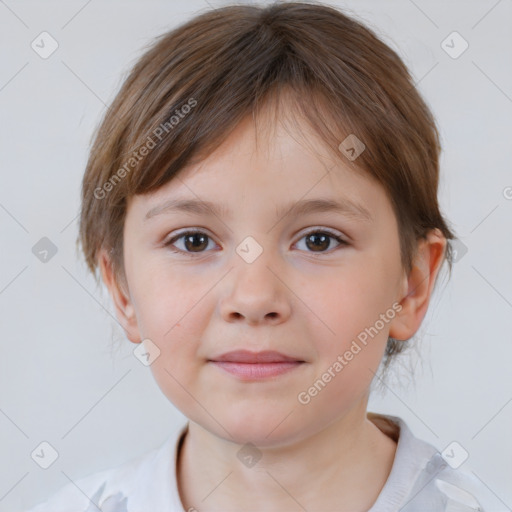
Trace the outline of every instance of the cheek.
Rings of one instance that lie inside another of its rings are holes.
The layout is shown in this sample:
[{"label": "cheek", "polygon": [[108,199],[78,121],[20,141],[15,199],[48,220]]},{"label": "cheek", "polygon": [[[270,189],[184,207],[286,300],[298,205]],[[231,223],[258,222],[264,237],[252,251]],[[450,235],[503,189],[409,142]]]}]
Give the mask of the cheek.
[{"label": "cheek", "polygon": [[200,323],[203,317],[197,309],[197,314],[190,313],[184,317],[181,308],[173,314],[165,314],[165,310],[151,311],[154,316],[154,321],[147,330],[151,338],[160,349],[160,355],[152,364],[150,368],[157,383],[164,395],[181,411],[189,411],[194,405],[190,393],[195,396],[197,387],[197,376],[204,365],[204,360],[199,356],[201,335],[203,327]]},{"label": "cheek", "polygon": [[201,360],[199,356],[201,335],[205,328],[208,316],[204,308],[207,301],[201,299],[207,290],[201,289],[206,285],[197,286],[183,277],[171,276],[165,276],[159,273],[152,274],[148,272],[146,276],[142,272],[133,287],[133,299],[140,333],[145,338],[149,338],[160,350],[160,356],[152,363],[151,368],[159,384],[174,387],[175,382],[170,375],[174,375],[185,387],[195,370],[194,366],[199,364]]},{"label": "cheek", "polygon": [[330,390],[326,395],[352,396],[361,393],[373,377],[382,359],[386,345],[391,321],[395,316],[392,307],[392,297],[389,292],[392,275],[383,258],[367,258],[359,265],[344,269],[338,269],[336,276],[315,289],[310,286],[308,290],[308,304],[321,321],[317,321],[310,311],[308,315],[319,325],[310,331],[317,353],[319,361],[320,371],[337,375],[328,386]]},{"label": "cheek", "polygon": [[301,295],[307,299],[303,302],[310,308],[299,307],[312,318],[316,317],[319,325],[318,331],[327,342],[328,346],[332,345],[333,341],[348,343],[362,331],[375,323],[381,313],[385,312],[391,305],[389,301],[390,295],[386,290],[388,285],[383,277],[384,273],[375,270],[376,266],[371,271],[369,265],[361,265],[360,269],[352,267],[337,270],[336,274],[331,276],[319,285],[304,284]]},{"label": "cheek", "polygon": [[139,258],[136,274],[132,276],[131,283],[132,295],[137,315],[139,326],[144,328],[144,332],[162,340],[172,339],[178,325],[183,326],[189,324],[189,316],[199,302],[203,293],[204,281],[200,283],[189,272],[172,270],[169,263],[163,265],[161,261],[150,262],[150,258]]}]

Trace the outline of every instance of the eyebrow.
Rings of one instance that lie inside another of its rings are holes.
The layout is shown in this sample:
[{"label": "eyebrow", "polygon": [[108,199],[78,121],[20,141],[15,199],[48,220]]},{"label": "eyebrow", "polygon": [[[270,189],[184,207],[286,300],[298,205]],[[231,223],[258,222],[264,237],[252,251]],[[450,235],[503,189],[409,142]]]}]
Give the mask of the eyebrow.
[{"label": "eyebrow", "polygon": [[[301,200],[276,208],[276,215],[279,219],[285,215],[297,216],[320,212],[334,212],[342,214],[349,218],[369,222],[374,220],[369,210],[362,205],[347,198],[335,200],[318,198],[319,199]],[[200,215],[232,218],[232,212],[224,205],[205,200],[191,199],[170,199],[154,207],[147,212],[144,221],[146,221],[160,214],[178,213],[182,212]]]}]

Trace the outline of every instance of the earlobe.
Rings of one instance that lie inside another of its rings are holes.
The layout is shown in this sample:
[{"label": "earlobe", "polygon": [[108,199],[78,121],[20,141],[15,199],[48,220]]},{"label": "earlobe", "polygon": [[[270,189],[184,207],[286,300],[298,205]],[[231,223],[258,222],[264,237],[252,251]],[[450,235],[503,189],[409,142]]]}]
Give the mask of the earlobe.
[{"label": "earlobe", "polygon": [[134,343],[140,343],[141,341],[137,324],[135,312],[131,299],[127,290],[118,282],[114,273],[110,256],[104,248],[99,252],[98,263],[103,281],[108,289],[111,298],[116,312],[116,317],[123,328],[128,339]]},{"label": "earlobe", "polygon": [[426,314],[434,285],[441,266],[447,241],[440,230],[436,229],[428,233],[426,237],[419,242],[417,250],[410,273],[403,282],[400,302],[402,309],[393,320],[390,327],[389,336],[399,340],[408,340],[417,332]]}]

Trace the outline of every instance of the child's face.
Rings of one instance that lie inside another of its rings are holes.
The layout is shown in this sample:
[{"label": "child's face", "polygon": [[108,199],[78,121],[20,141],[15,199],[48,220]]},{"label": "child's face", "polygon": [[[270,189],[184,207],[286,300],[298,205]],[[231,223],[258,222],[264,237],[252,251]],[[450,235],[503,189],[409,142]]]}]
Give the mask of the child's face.
[{"label": "child's face", "polygon": [[[365,410],[370,383],[382,358],[396,306],[406,292],[406,277],[401,266],[397,223],[390,203],[380,185],[343,166],[343,155],[337,162],[315,155],[280,126],[271,139],[259,135],[257,147],[252,119],[240,124],[225,144],[200,165],[189,168],[152,195],[134,197],[129,203],[124,232],[124,255],[129,294],[128,310],[134,313],[128,335],[133,342],[148,338],[162,351],[150,368],[163,392],[187,417],[219,436],[240,443],[250,440],[261,446],[301,439],[316,433],[337,419]],[[304,361],[282,375],[256,380],[243,380],[208,361],[220,354],[239,349],[254,351],[274,350]],[[286,215],[286,205],[315,199],[350,201],[367,209],[371,220],[332,210]],[[147,212],[166,201],[175,198],[210,201],[230,212],[219,216],[182,211],[168,211],[145,219]],[[177,238],[174,247],[190,253],[175,253],[163,243],[191,229],[199,229],[205,238]],[[320,392],[307,392],[330,367],[333,376]],[[248,262],[239,254],[253,256],[256,242],[263,251],[253,262]],[[346,246],[331,238],[321,238],[327,229],[347,241]],[[310,131],[309,143],[320,144]],[[250,236],[255,242],[241,243]],[[352,357],[343,355],[352,348]],[[351,343],[356,339],[359,350]]]}]

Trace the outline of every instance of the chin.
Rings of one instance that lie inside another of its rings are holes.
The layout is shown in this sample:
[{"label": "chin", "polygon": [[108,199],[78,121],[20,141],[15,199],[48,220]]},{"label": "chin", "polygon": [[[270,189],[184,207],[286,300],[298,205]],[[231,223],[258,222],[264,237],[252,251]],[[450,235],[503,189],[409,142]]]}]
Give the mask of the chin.
[{"label": "chin", "polygon": [[214,433],[219,436],[231,442],[242,445],[250,443],[261,448],[283,446],[288,444],[299,438],[304,434],[299,423],[292,420],[292,414],[287,420],[285,415],[280,411],[277,413],[273,411],[265,413],[254,410],[252,413],[246,414],[235,413],[232,415],[224,415],[222,421],[217,417],[219,421],[226,430],[217,424],[214,425]]}]

